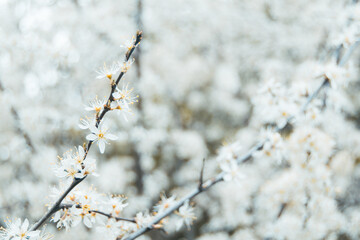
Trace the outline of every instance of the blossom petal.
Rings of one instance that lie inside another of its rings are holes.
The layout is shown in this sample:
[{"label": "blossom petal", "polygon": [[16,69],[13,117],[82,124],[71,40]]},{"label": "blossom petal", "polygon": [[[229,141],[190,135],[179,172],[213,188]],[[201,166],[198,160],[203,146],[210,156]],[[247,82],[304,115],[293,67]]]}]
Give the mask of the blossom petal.
[{"label": "blossom petal", "polygon": [[92,223],[88,217],[84,217],[83,222],[84,223],[86,227],[91,228],[92,228]]},{"label": "blossom petal", "polygon": [[119,138],[115,135],[107,133],[105,136],[106,139],[115,140],[117,140]]},{"label": "blossom petal", "polygon": [[21,227],[21,231],[24,232],[26,232],[29,226],[29,223],[28,219],[25,219]]},{"label": "blossom petal", "polygon": [[99,140],[99,142],[98,143],[100,152],[103,154],[105,150],[105,141],[103,140]]},{"label": "blossom petal", "polygon": [[90,131],[96,134],[98,134],[100,131],[96,126],[92,125],[89,126]]},{"label": "blossom petal", "polygon": [[95,141],[98,137],[94,134],[90,134],[88,135],[87,135],[86,139],[91,141]]}]

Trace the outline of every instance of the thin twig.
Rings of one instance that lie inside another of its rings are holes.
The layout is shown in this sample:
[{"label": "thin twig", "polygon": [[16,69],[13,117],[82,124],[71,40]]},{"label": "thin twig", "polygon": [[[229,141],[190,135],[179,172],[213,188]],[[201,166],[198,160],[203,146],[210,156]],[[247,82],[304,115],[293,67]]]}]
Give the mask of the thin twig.
[{"label": "thin twig", "polygon": [[[10,107],[11,113],[16,122],[15,125],[16,131],[20,134],[22,135],[25,140],[26,143],[30,149],[32,153],[35,153],[36,151],[35,147],[29,135],[23,128],[21,125],[21,120],[19,116],[18,111],[14,105],[11,105]],[[6,90],[4,87],[2,82],[0,80],[0,92],[4,92]]]},{"label": "thin twig", "polygon": [[[186,201],[189,201],[202,192],[207,190],[219,182],[224,181],[224,172],[221,172],[214,178],[207,180],[202,186],[195,189],[190,193],[177,202],[172,206],[162,213],[155,216],[154,218],[147,226],[140,229],[129,236],[126,240],[133,240],[147,232],[153,229],[153,226],[158,223],[163,219],[171,214],[175,211],[179,209]],[[262,149],[264,145],[270,139],[267,139],[261,142],[260,142],[253,147],[245,154],[237,159],[238,164],[248,161],[256,151]],[[325,76],[324,80],[318,88],[312,94],[308,96],[306,101],[302,107],[300,112],[304,112],[313,99],[317,97],[323,88],[328,85],[329,80]],[[359,45],[360,41],[359,39],[353,46],[355,45],[355,47],[350,47],[348,51],[344,56],[340,62],[338,66],[343,66],[347,61],[355,49]],[[292,116],[288,118],[285,126],[291,122],[296,117]],[[284,128],[275,128],[276,132],[281,130]]]},{"label": "thin twig", "polygon": [[204,158],[202,163],[202,167],[200,173],[199,184],[198,188],[200,189],[198,190],[202,190],[203,182],[203,177],[205,165],[205,158]]},{"label": "thin twig", "polygon": [[60,197],[55,203],[41,219],[32,226],[30,230],[33,231],[38,229],[47,219],[51,217],[51,215],[59,210],[60,210],[60,205],[63,200],[71,191],[74,187],[75,187],[87,177],[85,177],[81,179],[74,179],[72,183],[69,187]]},{"label": "thin twig", "polygon": [[[113,216],[112,214],[105,213],[101,211],[95,210],[88,210],[89,213],[96,213],[105,216],[109,218],[113,218],[114,219],[117,221],[125,221],[129,222],[136,223],[136,220],[134,219]],[[59,207],[59,209],[68,209],[74,206],[73,204],[61,204]],[[78,204],[75,204],[76,208],[82,208],[82,206]]]},{"label": "thin twig", "polygon": [[[85,177],[81,179],[77,179],[75,178],[72,183],[49,210],[48,210],[42,218],[32,226],[30,230],[33,231],[38,229],[47,219],[51,217],[52,214],[56,212],[60,209],[60,205],[65,197],[70,193],[73,188],[74,188],[86,178],[86,175]],[[96,121],[96,127],[98,127],[106,113],[110,110],[110,105],[113,100],[114,102],[113,94],[116,89],[117,84],[119,83],[125,72],[121,72],[118,77],[115,84],[112,84],[109,98],[108,103],[104,108],[102,112]],[[142,38],[142,33],[141,31],[137,31],[134,45],[127,51],[125,57],[126,61],[128,61],[135,49],[139,44]],[[85,160],[90,149],[92,145],[93,141],[89,141],[85,150],[85,155],[83,160]]]}]

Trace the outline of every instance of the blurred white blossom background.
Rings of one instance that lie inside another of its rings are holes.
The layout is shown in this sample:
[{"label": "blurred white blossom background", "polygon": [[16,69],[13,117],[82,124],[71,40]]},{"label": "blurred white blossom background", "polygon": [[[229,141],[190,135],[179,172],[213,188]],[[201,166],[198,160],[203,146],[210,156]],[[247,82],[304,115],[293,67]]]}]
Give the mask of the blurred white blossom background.
[{"label": "blurred white blossom background", "polygon": [[[151,211],[162,195],[182,197],[198,185],[202,159],[206,159],[204,178],[209,179],[230,166],[222,164],[230,147],[236,156],[244,154],[259,140],[269,138],[269,142],[248,161],[240,165],[227,181],[216,185],[193,200],[196,219],[189,230],[185,227],[176,231],[176,216],[171,216],[164,225],[165,231],[151,231],[138,239],[195,239],[199,240],[258,239],[360,239],[360,233],[360,146],[359,51],[355,49],[345,65],[340,68],[335,64],[355,44],[360,35],[360,3],[348,0],[255,0],[251,1],[231,0],[131,0],[0,0],[0,213],[1,227],[6,217],[27,219],[34,224],[45,212],[50,202],[51,187],[59,185],[59,179],[52,169],[57,162],[57,156],[85,142],[89,131],[79,128],[80,118],[90,114],[84,109],[97,95],[99,99],[107,98],[111,87],[106,79],[97,79],[97,71],[106,63],[122,60],[125,50],[121,47],[139,30],[143,31],[143,40],[134,53],[135,61],[118,87],[129,84],[139,96],[126,120],[114,112],[108,113],[104,120],[118,140],[109,142],[103,155],[95,145],[89,153],[96,160],[98,177],[90,176],[80,184],[82,188],[92,187],[102,193],[126,195],[128,205],[123,212],[123,217],[134,217],[138,212]],[[47,231],[54,233],[54,239],[107,239],[93,228],[88,228],[82,224],[68,230],[57,231],[55,223],[47,222]],[[322,82],[321,76],[326,76],[330,83],[309,106],[305,112],[299,112],[306,99]],[[297,116],[280,135],[270,130],[273,126],[284,127],[287,117]]]}]

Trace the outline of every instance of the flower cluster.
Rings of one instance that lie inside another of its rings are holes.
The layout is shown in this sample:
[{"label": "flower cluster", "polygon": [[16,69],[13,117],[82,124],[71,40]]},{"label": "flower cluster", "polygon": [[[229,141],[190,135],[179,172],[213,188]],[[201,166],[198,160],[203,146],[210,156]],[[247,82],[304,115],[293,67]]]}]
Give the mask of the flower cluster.
[{"label": "flower cluster", "polygon": [[87,157],[84,149],[82,146],[78,146],[78,147],[74,152],[71,150],[65,153],[63,157],[59,157],[59,163],[54,167],[54,171],[57,177],[62,178],[70,180],[77,179],[81,179],[85,177],[90,174],[95,174],[96,166],[96,160],[91,158]]},{"label": "flower cluster", "polygon": [[12,220],[8,219],[5,223],[6,224],[6,228],[0,228],[0,235],[1,239],[8,240],[49,240],[53,238],[51,235],[39,230],[34,231],[30,230],[29,226],[29,222],[26,218],[22,223],[21,219]]},{"label": "flower cluster", "polygon": [[[128,4],[113,14],[113,1],[104,1],[99,8],[97,1],[73,1],[51,4],[5,0],[0,5],[1,19],[6,31],[1,31],[0,68],[0,102],[3,109],[0,144],[0,212],[24,217],[38,212],[42,205],[42,192],[55,175],[63,182],[52,191],[47,213],[31,227],[28,221],[14,220],[0,231],[0,239],[46,239],[51,237],[37,229],[51,218],[51,232],[55,226],[69,230],[59,233],[58,239],[133,239],[152,229],[164,229],[170,238],[184,238],[196,216],[191,202],[195,195],[199,222],[193,237],[197,239],[359,239],[359,161],[359,110],[358,77],[359,64],[358,51],[360,4],[355,1],[305,1],[219,1],[181,2],[189,11],[177,12],[179,4],[162,1],[145,4]],[[109,84],[110,94],[105,97],[96,97],[84,108],[89,114],[81,119],[79,125],[88,142],[64,153],[52,167],[55,173],[48,171],[46,159],[53,159],[64,143],[73,142],[79,132],[73,129],[74,116],[82,109],[74,104],[74,99],[88,98],[86,93],[91,84],[84,76],[89,67],[103,62],[103,55],[114,51],[109,44],[121,34],[113,22],[131,26],[134,15],[139,25],[144,24],[149,34],[148,41],[135,66],[132,55],[141,37],[139,33],[124,45],[124,60],[107,63],[97,71],[98,84]],[[95,15],[70,28],[66,20],[61,28],[53,27],[65,11],[70,19],[78,19],[80,12]],[[156,201],[161,191],[182,195],[191,185],[195,188],[179,200],[173,195],[161,195],[160,200],[150,211],[137,212],[139,208],[146,208]],[[128,206],[124,196],[98,193],[94,188],[84,188],[88,180],[105,193],[122,193],[125,189],[132,196]],[[126,119],[136,113],[136,121],[125,122],[105,120],[104,116],[116,112]],[[139,80],[138,90],[122,79],[132,67],[137,68],[132,76]],[[224,138],[237,140],[215,151]],[[134,105],[138,100],[137,91],[143,92],[142,105],[135,109]],[[92,160],[91,147],[98,147],[101,155]],[[90,229],[80,231],[70,228],[81,224]],[[205,168],[200,169],[203,157],[208,159]],[[79,37],[85,37],[87,45],[81,46]],[[15,100],[11,93],[23,92]],[[252,23],[251,27],[244,25],[244,18]],[[29,109],[23,102],[34,102]],[[149,18],[148,12],[155,13],[156,18]],[[8,75],[25,81],[13,81]],[[13,119],[16,131],[9,127]],[[91,178],[99,172],[102,178]],[[110,151],[109,143],[117,150]],[[183,227],[180,233],[171,233]],[[208,189],[217,183],[221,186]],[[80,57],[83,64],[76,64]]]},{"label": "flower cluster", "polygon": [[240,166],[239,168],[238,158],[240,154],[240,150],[242,149],[241,144],[238,142],[234,142],[234,143],[230,145],[226,145],[221,148],[218,155],[217,160],[221,169],[224,173],[224,179],[225,181],[229,181],[235,179],[239,180],[244,178],[244,174],[241,171]]},{"label": "flower cluster", "polygon": [[[70,194],[65,198],[61,206],[61,210],[56,212],[52,220],[57,223],[57,228],[62,228],[69,229],[69,228],[77,225],[82,221],[86,227],[91,228],[97,223],[102,223],[104,218],[115,218],[121,216],[123,209],[128,205],[123,201],[127,200],[123,197],[117,196],[111,196],[107,197],[102,194],[98,193],[95,189],[91,188],[85,191],[84,190],[76,189]],[[51,196],[53,201],[56,201],[61,193],[63,192],[55,187]]]}]

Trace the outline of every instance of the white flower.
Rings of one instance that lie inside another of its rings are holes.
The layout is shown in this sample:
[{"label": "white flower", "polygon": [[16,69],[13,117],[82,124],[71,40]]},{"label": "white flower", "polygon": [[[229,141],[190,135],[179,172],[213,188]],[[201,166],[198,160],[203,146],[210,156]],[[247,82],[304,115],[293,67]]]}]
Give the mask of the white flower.
[{"label": "white flower", "polygon": [[[94,100],[90,101],[89,106],[84,108],[87,111],[95,111],[95,113],[99,113],[103,108],[106,103],[107,100],[105,99],[101,99],[103,100],[98,99],[96,95],[96,98]],[[87,126],[86,124],[85,126]]]},{"label": "white flower", "polygon": [[25,219],[23,223],[21,223],[21,219],[17,219],[14,221],[9,220],[5,221],[6,227],[7,228],[0,228],[0,233],[1,239],[8,240],[28,240],[35,239],[39,236],[40,232],[39,230],[34,231],[30,231],[29,228],[29,223],[28,219]]},{"label": "white flower", "polygon": [[262,128],[260,135],[260,139],[265,142],[264,143],[263,147],[258,151],[253,154],[253,158],[254,157],[258,159],[262,159],[262,161],[264,161],[268,159],[272,160],[276,160],[278,164],[280,164],[284,158],[285,152],[284,142],[280,134],[270,127],[267,128],[263,129]]},{"label": "white flower", "polygon": [[107,67],[105,62],[104,65],[101,69],[97,71],[98,77],[97,75],[97,79],[106,79],[113,80],[114,75],[118,75],[117,74],[119,71],[119,64],[114,62],[115,63],[112,63],[110,67]]},{"label": "white flower", "polygon": [[126,198],[119,196],[113,196],[115,197],[111,197],[104,202],[104,208],[103,206],[104,211],[113,215],[118,216],[122,211],[128,204],[123,202],[127,199]]},{"label": "white flower", "polygon": [[46,232],[45,231],[45,226],[39,235],[36,239],[37,240],[49,240],[54,238],[54,237],[53,235]]},{"label": "white flower", "polygon": [[167,198],[165,194],[163,195],[161,195],[161,200],[154,208],[154,210],[158,213],[159,213],[163,212],[174,204],[176,203],[176,196],[174,195],[168,198]]},{"label": "white flower", "polygon": [[69,151],[64,154],[63,158],[59,158],[60,160],[59,164],[54,168],[55,173],[57,177],[75,179],[73,178],[81,179],[87,175],[91,174],[95,174],[96,166],[96,160],[88,157],[85,160],[85,151],[83,147],[79,146],[77,151],[74,152],[76,153],[72,153],[72,151]]},{"label": "white flower", "polygon": [[228,162],[224,162],[220,163],[220,167],[221,169],[225,174],[223,178],[224,178],[224,181],[239,180],[243,179],[246,177],[240,172],[240,168],[238,165],[236,161],[232,161]]},{"label": "white flower", "polygon": [[80,124],[77,125],[82,129],[89,129],[90,125],[95,125],[96,121],[95,123],[95,119],[92,121],[90,121],[90,120],[87,116],[86,119],[81,118],[80,120]]},{"label": "white flower", "polygon": [[121,63],[122,62],[118,62],[118,66],[120,67],[121,71],[121,72],[126,73],[130,68],[130,67],[135,60],[134,59],[130,59],[127,61],[125,61]]},{"label": "white flower", "polygon": [[188,200],[178,209],[180,210],[176,213],[182,218],[177,222],[177,230],[179,230],[184,224],[188,229],[189,230],[192,223],[196,218],[193,211],[194,211],[193,206],[192,208],[189,204],[189,200]]},{"label": "white flower", "polygon": [[106,234],[108,238],[103,238],[106,239],[116,239],[121,232],[121,228],[122,224],[119,220],[119,222],[112,218],[110,218],[105,221],[100,221],[100,226],[97,227],[97,231],[102,232],[100,233]]},{"label": "white flower", "polygon": [[134,46],[136,39],[136,38],[134,35],[131,40],[127,40],[124,45],[123,43],[122,45],[121,43],[120,48],[124,48],[128,51],[130,51]]},{"label": "white flower", "polygon": [[66,231],[67,230],[72,226],[75,226],[80,223],[82,218],[81,217],[82,209],[78,208],[77,209],[75,204],[71,208],[63,210],[61,210],[55,213],[54,218],[53,216],[52,221],[57,222],[57,228],[60,228],[65,227]]},{"label": "white flower", "polygon": [[135,219],[138,227],[141,228],[146,227],[150,224],[153,219],[153,217],[147,213],[143,214],[144,213],[141,212],[137,213]]},{"label": "white flower", "polygon": [[138,102],[138,99],[139,95],[133,96],[133,94],[134,88],[129,89],[129,85],[128,82],[125,86],[125,83],[122,88],[123,89],[116,88],[116,92],[112,93],[115,100],[112,104],[111,108],[114,109],[120,110],[119,113],[121,113],[126,121],[127,121],[127,119],[126,115],[132,113],[131,106],[132,105]]},{"label": "white flower", "polygon": [[91,134],[87,135],[86,139],[92,141],[97,141],[99,148],[100,152],[103,153],[104,153],[105,149],[105,145],[108,144],[107,139],[114,140],[118,139],[118,137],[114,135],[107,132],[108,130],[108,128],[102,125],[100,128],[98,128],[94,126],[90,126],[89,128],[92,132]]},{"label": "white flower", "polygon": [[359,33],[359,29],[358,25],[354,24],[355,25],[349,25],[351,26],[347,28],[334,40],[335,45],[343,44],[344,47],[347,48],[353,44],[355,43],[358,38]]},{"label": "white flower", "polygon": [[240,142],[237,141],[229,145],[227,144],[222,147],[219,151],[219,153],[217,159],[219,162],[224,161],[229,161],[234,160],[235,162],[237,158],[242,147],[240,143]]},{"label": "white flower", "polygon": [[340,67],[334,62],[332,62],[325,65],[321,67],[323,68],[319,69],[321,73],[329,79],[331,87],[335,89],[336,89],[339,87],[347,87],[347,86],[349,82],[349,78],[347,77],[347,73],[348,74],[346,69],[342,67]]},{"label": "white flower", "polygon": [[129,83],[125,84],[127,85],[124,84],[121,90],[118,88],[116,88],[116,92],[113,93],[113,96],[115,99],[119,104],[119,106],[124,106],[129,109],[129,105],[133,105],[134,103],[138,102],[138,95],[134,96],[132,96],[134,89],[134,88],[129,89]]}]

